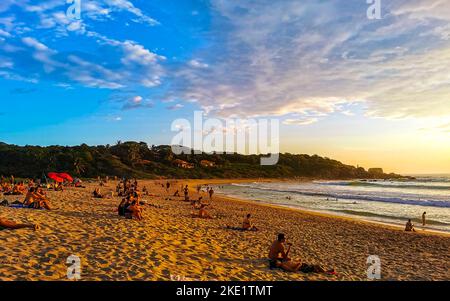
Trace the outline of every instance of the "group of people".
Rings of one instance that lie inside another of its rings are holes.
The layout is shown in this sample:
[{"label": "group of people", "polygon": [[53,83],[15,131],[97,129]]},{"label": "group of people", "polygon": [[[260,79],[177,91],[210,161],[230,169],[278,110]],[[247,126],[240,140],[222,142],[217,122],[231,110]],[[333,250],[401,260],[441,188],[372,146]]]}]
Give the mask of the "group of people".
[{"label": "group of people", "polygon": [[[411,219],[408,219],[408,220],[405,226],[405,231],[408,232],[416,232],[414,225]],[[426,227],[426,212],[423,212],[422,217],[422,226]]]},{"label": "group of people", "polygon": [[[24,200],[22,201],[17,200],[11,203],[9,203],[6,199],[1,202],[1,205],[6,206],[10,206],[18,208],[43,209],[50,210],[54,209],[50,206],[50,201],[43,188],[48,188],[47,185],[42,185],[38,182],[31,179],[25,182],[25,181],[16,182],[12,175],[9,181],[2,177],[1,176],[0,185],[0,190],[5,196],[12,195],[18,196],[25,195]],[[8,229],[13,230],[27,228],[37,230],[40,228],[38,224],[21,223],[17,223],[9,219],[0,217],[0,230]]]},{"label": "group of people", "polygon": [[[138,183],[137,179],[132,180],[130,179],[123,179],[121,180],[120,180],[116,187],[116,192],[119,197],[127,197],[130,193],[137,192],[138,190]],[[147,189],[144,187],[146,192],[148,193]]]},{"label": "group of people", "polygon": [[27,187],[23,181],[17,183],[15,182],[11,182],[7,181],[9,182],[2,182],[0,186],[0,192],[3,192],[4,195],[23,195],[26,193]]},{"label": "group of people", "polygon": [[[141,195],[138,190],[138,181],[135,179],[134,181],[128,180],[124,180],[120,181],[116,188],[118,195],[123,197],[120,204],[119,203],[118,212],[119,216],[126,217],[124,218],[130,219],[143,220],[143,208],[141,205]],[[148,191],[144,186],[146,193],[148,193]]]}]

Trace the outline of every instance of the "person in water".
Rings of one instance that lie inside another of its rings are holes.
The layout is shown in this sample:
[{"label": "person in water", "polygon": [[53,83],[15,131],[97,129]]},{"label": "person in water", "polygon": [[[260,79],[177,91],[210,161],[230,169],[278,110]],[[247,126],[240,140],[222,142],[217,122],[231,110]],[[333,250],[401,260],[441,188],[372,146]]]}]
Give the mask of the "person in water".
[{"label": "person in water", "polygon": [[405,231],[410,232],[416,232],[416,231],[412,222],[410,218],[406,224],[405,229]]},{"label": "person in water", "polygon": [[35,231],[40,229],[40,226],[37,224],[20,224],[10,220],[0,217],[0,231],[3,230],[14,230],[18,229],[29,228],[35,230]]}]

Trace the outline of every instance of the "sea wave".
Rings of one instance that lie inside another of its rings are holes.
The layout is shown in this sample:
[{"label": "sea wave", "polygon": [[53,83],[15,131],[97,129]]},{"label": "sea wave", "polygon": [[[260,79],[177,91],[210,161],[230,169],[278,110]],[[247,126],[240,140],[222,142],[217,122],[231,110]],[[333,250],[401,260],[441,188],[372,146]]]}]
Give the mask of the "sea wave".
[{"label": "sea wave", "polygon": [[309,196],[343,200],[353,200],[389,203],[436,207],[450,208],[450,201],[444,200],[428,199],[420,198],[422,199],[417,199],[406,196],[383,196],[363,194],[359,191],[356,195],[349,192],[325,191],[303,190],[295,189],[257,186],[253,184],[232,184],[233,186],[244,187],[264,191],[269,191],[281,193],[295,194]]},{"label": "sea wave", "polygon": [[[397,220],[407,220],[411,218],[407,216],[394,216],[385,214],[381,214],[370,212],[365,211],[349,210],[346,209],[342,210],[335,209],[333,210],[329,210],[334,212],[352,215],[356,215],[366,217],[370,217],[386,219]],[[431,219],[427,219],[426,223],[429,225],[444,226],[450,226],[450,224],[448,223],[443,222]],[[413,218],[412,221],[416,223],[420,223],[422,222],[420,218]]]},{"label": "sea wave", "polygon": [[382,182],[371,182],[353,181],[348,182],[314,182],[320,185],[343,186],[350,186],[369,187],[392,188],[418,189],[435,190],[450,190],[450,185],[427,185],[411,183],[412,184],[406,184],[403,182],[388,182],[390,183]]}]

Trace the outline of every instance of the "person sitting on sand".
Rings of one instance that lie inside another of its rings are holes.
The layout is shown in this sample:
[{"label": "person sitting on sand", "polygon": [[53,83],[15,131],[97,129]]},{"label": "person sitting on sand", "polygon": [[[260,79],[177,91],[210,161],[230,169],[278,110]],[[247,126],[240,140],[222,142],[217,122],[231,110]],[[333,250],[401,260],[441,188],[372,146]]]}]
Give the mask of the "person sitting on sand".
[{"label": "person sitting on sand", "polygon": [[258,230],[256,226],[250,221],[251,215],[252,214],[247,214],[243,221],[243,229],[246,230],[252,231],[256,231]]},{"label": "person sitting on sand", "polygon": [[291,246],[289,243],[287,251],[285,251],[284,242],[285,244],[286,240],[284,233],[279,233],[277,239],[272,244],[270,248],[268,258],[269,256],[269,262],[270,268],[276,268],[280,264],[287,261],[290,261],[289,254]]},{"label": "person sitting on sand", "polygon": [[180,197],[179,190],[176,190],[176,191],[173,196],[176,197]]},{"label": "person sitting on sand", "polygon": [[104,198],[104,197],[100,192],[100,188],[96,188],[93,192],[93,197],[96,198]]},{"label": "person sitting on sand", "polygon": [[203,204],[201,204],[199,210],[198,214],[192,213],[192,217],[195,217],[207,219],[213,219],[213,217],[208,213],[206,209],[207,205]]},{"label": "person sitting on sand", "polygon": [[10,195],[12,192],[13,187],[12,186],[10,183],[4,183],[2,186],[2,190],[4,195]]},{"label": "person sitting on sand", "polygon": [[286,242],[285,235],[281,233],[279,234],[277,239],[272,245],[269,252],[270,268],[280,268],[286,271],[291,272],[295,272],[300,271],[306,273],[326,273],[332,275],[336,274],[334,269],[327,271],[320,265],[311,265],[304,263],[300,261],[292,261],[289,257],[289,253],[291,248],[291,244],[288,244],[288,248],[285,252],[284,243]]},{"label": "person sitting on sand", "polygon": [[142,192],[144,196],[145,195],[148,196],[149,195],[149,191],[147,190],[146,186],[143,186]]},{"label": "person sitting on sand", "polygon": [[13,189],[12,190],[11,195],[23,195],[26,189],[24,183],[22,182],[19,183],[14,185]]},{"label": "person sitting on sand", "polygon": [[416,231],[412,222],[410,218],[406,224],[405,229],[405,231],[410,232],[416,232]]},{"label": "person sitting on sand", "polygon": [[35,188],[33,187],[31,187],[25,197],[23,204],[25,206],[29,206],[34,203],[34,198]]},{"label": "person sitting on sand", "polygon": [[139,221],[143,219],[143,214],[142,216],[143,210],[143,208],[142,208],[137,200],[134,200],[131,204],[127,209],[127,210],[131,212],[131,216]]},{"label": "person sitting on sand", "polygon": [[125,212],[127,200],[124,197],[118,207],[118,215],[121,216],[125,216]]},{"label": "person sitting on sand", "polygon": [[40,208],[44,208],[48,210],[52,210],[52,208],[50,206],[50,202],[47,198],[44,192],[39,188],[32,193],[32,197],[33,201],[29,206],[29,208],[40,209]]},{"label": "person sitting on sand", "polygon": [[0,217],[0,231],[2,230],[6,230],[8,229],[13,230],[25,228],[30,228],[35,230],[35,231],[40,229],[40,226],[37,224],[20,224],[16,223],[13,221],[6,219]]},{"label": "person sitting on sand", "polygon": [[254,224],[250,221],[251,215],[252,214],[247,214],[243,221],[243,223],[242,227],[233,227],[226,225],[227,229],[242,231],[258,231],[257,227],[253,225]]}]

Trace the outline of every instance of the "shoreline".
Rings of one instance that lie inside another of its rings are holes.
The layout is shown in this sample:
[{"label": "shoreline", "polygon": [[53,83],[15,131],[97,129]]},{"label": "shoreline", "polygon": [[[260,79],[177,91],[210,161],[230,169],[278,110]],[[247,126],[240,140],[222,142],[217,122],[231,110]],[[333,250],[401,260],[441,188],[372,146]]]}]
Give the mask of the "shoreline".
[{"label": "shoreline", "polygon": [[[296,211],[305,214],[310,214],[330,218],[336,218],[354,222],[360,222],[387,228],[404,232],[404,225],[392,223],[371,220],[344,215],[334,214],[332,212],[316,210],[310,210],[302,208],[286,206],[262,202],[255,200],[241,198],[220,193],[216,193],[222,197],[222,198],[237,202],[246,202],[260,206],[265,206],[279,209]],[[298,180],[287,179],[283,181],[278,181],[278,179],[266,179],[266,181],[262,181],[257,179],[249,179],[249,181],[245,181],[245,179],[214,179],[203,185],[212,184],[212,185],[221,184],[244,183],[253,182],[298,182]],[[450,237],[450,232],[428,229],[424,230],[422,226],[416,226],[416,231],[415,233],[423,235],[436,235]],[[201,180],[189,180],[186,182],[193,186],[200,184]],[[300,182],[310,182],[320,179],[305,179]]]}]

